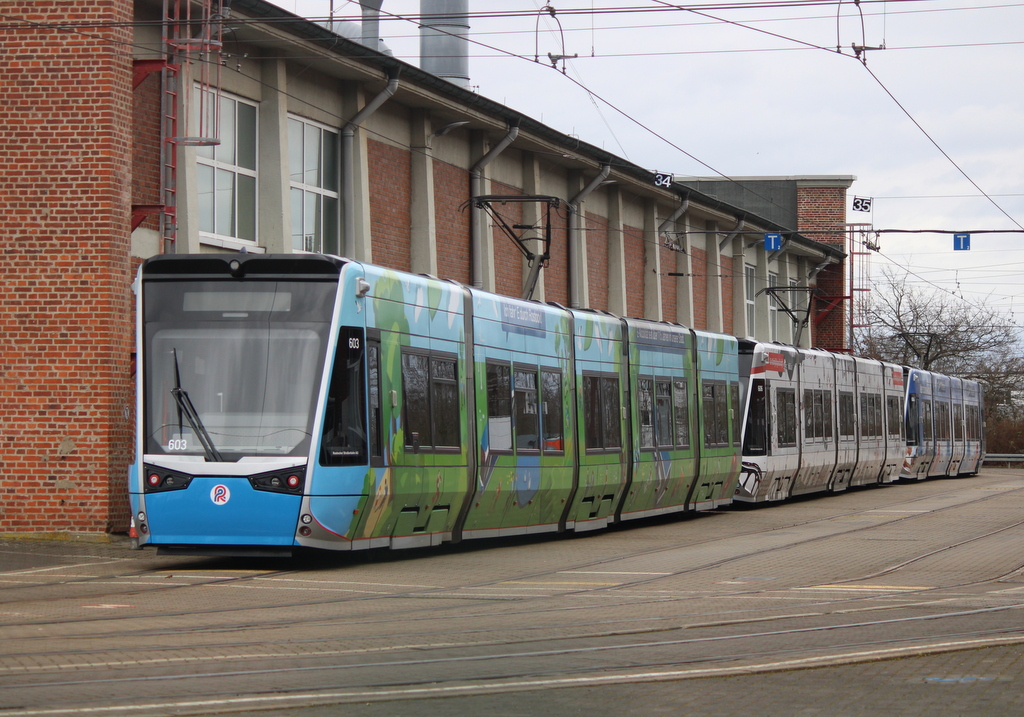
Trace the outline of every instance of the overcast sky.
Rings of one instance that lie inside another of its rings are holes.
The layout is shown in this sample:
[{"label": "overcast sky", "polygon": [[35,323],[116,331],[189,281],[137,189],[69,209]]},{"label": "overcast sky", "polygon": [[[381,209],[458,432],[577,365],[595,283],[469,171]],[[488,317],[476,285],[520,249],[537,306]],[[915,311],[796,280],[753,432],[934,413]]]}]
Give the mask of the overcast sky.
[{"label": "overcast sky", "polygon": [[[670,8],[658,0],[556,0],[554,20],[538,0],[470,0],[471,13],[514,12],[513,17],[471,19],[471,86],[481,94],[646,168],[682,176],[855,175],[849,196],[873,198],[872,213],[848,211],[848,220],[883,229],[970,231],[1022,229],[1024,213],[1024,2],[948,0],[863,0],[859,3],[769,2],[728,3],[721,0],[689,5],[704,14]],[[1024,325],[1024,234],[972,234],[970,252],[955,251],[949,234],[882,234],[869,262],[875,277],[886,263],[912,270],[911,280],[929,290],[939,287],[993,308]],[[382,37],[396,56],[418,66],[418,30],[414,22],[385,19],[390,15],[416,15],[419,0],[383,0]],[[281,8],[313,19],[329,15],[331,0],[276,0]],[[359,3],[334,0],[335,17],[358,20]],[[566,74],[552,68],[548,53],[580,56],[565,62]],[[852,45],[876,48],[865,53],[866,66],[853,56]]]}]

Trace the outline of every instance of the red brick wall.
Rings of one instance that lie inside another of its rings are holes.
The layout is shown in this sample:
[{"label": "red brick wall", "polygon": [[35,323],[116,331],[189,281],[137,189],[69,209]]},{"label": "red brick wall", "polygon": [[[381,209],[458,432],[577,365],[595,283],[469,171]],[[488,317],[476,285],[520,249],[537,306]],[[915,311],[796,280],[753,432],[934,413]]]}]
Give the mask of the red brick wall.
[{"label": "red brick wall", "polygon": [[694,328],[706,330],[708,325],[707,318],[707,275],[708,271],[707,260],[707,252],[702,249],[690,247],[689,251],[691,258],[691,276],[693,295]]},{"label": "red brick wall", "polygon": [[608,250],[608,225],[606,219],[592,213],[587,213],[585,220],[588,264],[587,268],[588,280],[589,308],[607,311],[609,307]]},{"label": "red brick wall", "polygon": [[551,259],[547,268],[543,270],[545,285],[545,297],[547,301],[552,301],[568,307],[570,303],[569,298],[568,247],[567,238],[568,234],[567,217],[563,209],[559,211],[552,211],[551,216],[552,232]]},{"label": "red brick wall", "polygon": [[404,271],[411,271],[411,156],[409,150],[402,149],[371,139],[367,141],[369,174],[371,230],[374,263],[386,267]]},{"label": "red brick wall", "polygon": [[644,233],[642,229],[623,225],[625,258],[626,292],[627,313],[631,317],[643,317],[645,304],[645,250]]},{"label": "red brick wall", "polygon": [[[846,249],[846,187],[804,187],[797,190],[798,229],[817,241],[835,246],[842,250]],[[831,265],[817,275],[817,285],[822,295],[814,300],[811,325],[812,345],[828,350],[844,350],[848,348],[847,335],[847,317],[850,302],[844,300],[840,301],[824,317],[820,323],[815,324],[815,314],[827,310],[835,298],[848,296],[845,263]]]},{"label": "red brick wall", "polygon": [[667,276],[668,272],[676,272],[677,253],[663,246],[660,249],[661,272],[662,310],[664,320],[673,322],[677,321],[677,291],[678,281],[677,277]]},{"label": "red brick wall", "polygon": [[[0,336],[0,512],[0,532],[99,532],[127,528],[126,475],[132,447],[131,426],[123,413],[134,397],[129,373],[134,329],[130,323],[129,224],[132,134],[131,41],[132,4],[124,0],[96,0],[90,3],[10,0],[4,4],[4,22],[0,30],[0,151],[5,167],[0,174]],[[88,33],[67,29],[79,23],[88,25]]]},{"label": "red brick wall", "polygon": [[[160,172],[161,165],[160,146],[161,76],[159,72],[153,72],[133,91],[132,140],[132,186],[131,201],[133,205],[152,205],[161,204],[163,200],[160,194]],[[159,230],[159,220],[154,216],[145,220],[141,227]]]},{"label": "red brick wall", "polygon": [[436,160],[433,164],[436,241],[438,274],[440,278],[455,280],[465,284],[471,284],[471,262],[469,248],[470,223],[469,210],[461,207],[469,200],[470,179],[468,171]]}]

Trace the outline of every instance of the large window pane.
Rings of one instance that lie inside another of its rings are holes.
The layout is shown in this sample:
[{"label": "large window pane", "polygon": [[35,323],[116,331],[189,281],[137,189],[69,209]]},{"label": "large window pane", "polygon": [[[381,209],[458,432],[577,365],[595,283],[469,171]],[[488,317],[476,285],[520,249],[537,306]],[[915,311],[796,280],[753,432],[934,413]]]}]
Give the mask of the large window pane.
[{"label": "large window pane", "polygon": [[675,422],[676,448],[686,448],[690,446],[689,431],[688,402],[688,394],[685,381],[681,380],[674,381],[673,400],[674,404]]},{"label": "large window pane", "polygon": [[640,444],[642,448],[653,448],[655,444],[653,380],[649,379],[639,379],[638,384],[638,394],[637,401],[640,429]]},{"label": "large window pane", "polygon": [[218,128],[218,135],[221,143],[216,145],[215,158],[218,162],[229,164],[236,164],[236,120],[235,109],[237,102],[223,95],[220,99],[220,124]]},{"label": "large window pane", "polygon": [[601,416],[600,383],[599,377],[593,376],[585,376],[583,382],[584,420],[584,427],[586,446],[589,449],[601,448],[603,443],[603,434]]},{"label": "large window pane", "polygon": [[293,188],[290,190],[291,208],[291,221],[292,243],[293,250],[300,251],[304,250],[303,215],[303,191],[300,189]]},{"label": "large window pane", "polygon": [[211,167],[200,164],[197,168],[197,183],[199,226],[200,231],[213,233],[216,228],[215,224],[214,199],[215,195],[214,178],[215,170]]},{"label": "large window pane", "polygon": [[619,382],[618,378],[603,378],[602,383],[602,419],[604,427],[604,448],[621,448],[621,432]]},{"label": "large window pane", "polygon": [[237,218],[236,237],[250,241],[256,241],[256,186],[255,177],[239,173],[237,177],[238,186],[237,197]]},{"label": "large window pane", "polygon": [[489,450],[502,451],[510,451],[512,447],[512,429],[511,408],[512,398],[510,378],[511,374],[509,366],[487,364],[487,371],[488,439]]},{"label": "large window pane", "polygon": [[339,150],[339,139],[337,134],[333,132],[324,131],[322,136],[323,146],[322,187],[327,191],[337,192],[339,188],[338,166]]},{"label": "large window pane", "polygon": [[422,445],[429,444],[431,433],[429,399],[428,401],[429,369],[428,360],[425,356],[407,353],[402,355],[402,376],[405,420],[406,426],[405,443],[407,447],[417,448]]},{"label": "large window pane", "polygon": [[561,374],[556,372],[542,371],[541,375],[542,385],[542,428],[544,440],[542,448],[546,451],[560,452],[564,450],[563,431],[562,397]]},{"label": "large window pane", "polygon": [[291,181],[301,183],[303,178],[303,123],[295,119],[288,119],[288,126],[289,173]]},{"label": "large window pane", "polygon": [[234,205],[235,173],[221,169],[217,169],[215,179],[215,217],[216,233],[228,236],[234,236]]},{"label": "large window pane", "polygon": [[238,102],[237,107],[237,164],[245,169],[256,170],[256,109],[254,105]]},{"label": "large window pane", "polygon": [[304,136],[304,157],[303,161],[304,171],[304,183],[318,187],[322,186],[320,174],[321,162],[321,145],[320,141],[321,131],[317,126],[306,125]]},{"label": "large window pane", "polygon": [[536,373],[532,371],[515,371],[515,391],[514,395],[516,442],[517,449],[524,450],[539,450],[538,397],[536,382]]}]

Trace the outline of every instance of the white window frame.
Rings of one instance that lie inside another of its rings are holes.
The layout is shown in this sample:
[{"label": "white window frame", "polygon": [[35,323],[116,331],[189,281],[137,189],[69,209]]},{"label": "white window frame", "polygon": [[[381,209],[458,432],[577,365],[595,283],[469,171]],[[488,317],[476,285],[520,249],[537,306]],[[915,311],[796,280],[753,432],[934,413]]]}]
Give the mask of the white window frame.
[{"label": "white window frame", "polygon": [[[198,197],[197,209],[200,243],[231,249],[258,248],[259,238],[259,150],[259,107],[257,102],[222,91],[218,94],[221,102],[220,124],[216,131],[222,141],[220,145],[196,147],[197,193],[204,187],[199,177],[205,170],[212,171],[214,185],[213,190],[214,196],[210,204],[213,212],[212,219],[204,215],[202,196]],[[238,164],[238,104],[251,107],[253,111],[253,168]],[[227,174],[233,175],[232,196],[233,225],[229,232],[219,231],[223,218],[218,212],[217,189],[217,179]],[[238,177],[251,178],[252,194],[251,238],[239,236],[240,193]],[[227,126],[233,127],[230,138],[222,137]],[[230,117],[225,110],[224,102],[232,103]],[[229,150],[224,139],[234,143]],[[204,91],[197,85],[193,94]],[[193,106],[198,107],[200,103],[194,100]],[[209,230],[211,220],[213,229]]]},{"label": "white window frame", "polygon": [[[321,135],[316,184],[308,184],[306,173],[310,170],[305,167],[307,131],[311,128],[323,133],[327,132],[334,136],[335,153],[340,151],[340,133],[336,128],[296,115],[288,114],[289,200],[291,204],[291,223],[289,227],[290,251],[297,253],[341,253],[340,200],[340,156],[336,154],[334,164],[334,190],[329,189],[323,160],[326,149]],[[305,225],[308,196],[317,197],[318,226],[311,234]],[[301,155],[296,159],[292,144],[294,123],[301,125]],[[325,240],[329,239],[330,223],[325,218],[333,220],[334,232],[333,239],[325,249]],[[296,179],[296,160],[299,164],[301,182]],[[301,231],[296,235],[297,221]],[[296,192],[300,200],[296,206]],[[328,216],[333,211],[333,217]]]}]

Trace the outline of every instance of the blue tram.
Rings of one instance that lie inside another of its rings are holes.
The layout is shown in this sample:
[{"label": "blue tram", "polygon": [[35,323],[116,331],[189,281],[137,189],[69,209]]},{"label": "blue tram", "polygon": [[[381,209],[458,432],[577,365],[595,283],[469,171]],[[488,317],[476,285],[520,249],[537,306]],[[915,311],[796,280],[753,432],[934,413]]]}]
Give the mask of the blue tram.
[{"label": "blue tram", "polygon": [[663,323],[655,323],[496,296],[463,285],[326,256],[234,255],[158,256],[144,262],[138,275],[138,397],[137,456],[128,485],[138,544],[203,552],[288,552],[299,546],[330,549],[425,546],[468,538],[601,528],[612,522],[671,512],[708,509],[730,502],[740,469],[741,406],[736,339]]}]

